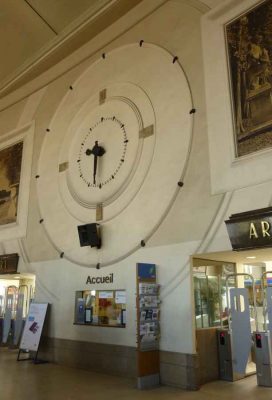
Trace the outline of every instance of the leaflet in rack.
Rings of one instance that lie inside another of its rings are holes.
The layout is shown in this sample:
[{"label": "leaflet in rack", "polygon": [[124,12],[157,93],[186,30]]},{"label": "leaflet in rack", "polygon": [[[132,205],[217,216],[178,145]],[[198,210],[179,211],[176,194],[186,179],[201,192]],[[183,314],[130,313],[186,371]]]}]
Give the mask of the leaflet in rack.
[{"label": "leaflet in rack", "polygon": [[139,346],[141,351],[153,350],[158,349],[159,345],[160,326],[159,323],[159,306],[160,302],[159,297],[159,291],[160,287],[157,283],[152,283],[140,282],[138,291],[139,295]]}]

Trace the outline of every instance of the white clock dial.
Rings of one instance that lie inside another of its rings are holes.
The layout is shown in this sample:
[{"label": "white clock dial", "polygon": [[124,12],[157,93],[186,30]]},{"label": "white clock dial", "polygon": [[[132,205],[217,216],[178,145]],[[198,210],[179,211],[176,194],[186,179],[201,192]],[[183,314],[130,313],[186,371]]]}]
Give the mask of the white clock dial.
[{"label": "white clock dial", "polygon": [[104,206],[116,199],[125,188],[135,171],[137,155],[141,152],[141,142],[139,136],[139,132],[141,128],[141,119],[136,107],[133,107],[128,100],[115,97],[107,100],[103,105],[96,106],[86,114],[81,124],[74,133],[74,138],[71,142],[70,150],[68,178],[68,185],[70,192],[74,199],[82,205],[88,208],[95,208],[98,203],[103,203]]},{"label": "white clock dial", "polygon": [[101,190],[105,185],[110,184],[117,176],[122,167],[125,168],[126,152],[129,141],[127,137],[125,124],[114,116],[103,116],[89,128],[89,131],[86,135],[81,144],[78,160],[77,159],[79,176],[89,188],[98,188]]}]

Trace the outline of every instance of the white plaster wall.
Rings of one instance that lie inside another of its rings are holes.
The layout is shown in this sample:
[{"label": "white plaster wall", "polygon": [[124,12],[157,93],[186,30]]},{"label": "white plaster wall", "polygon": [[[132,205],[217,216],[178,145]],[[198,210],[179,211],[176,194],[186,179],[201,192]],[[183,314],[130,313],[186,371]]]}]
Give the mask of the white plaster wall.
[{"label": "white plaster wall", "polygon": [[[191,353],[195,351],[190,265],[190,255],[207,248],[207,231],[215,218],[223,196],[210,197],[210,187],[208,149],[206,126],[204,84],[202,61],[200,19],[203,12],[207,10],[200,2],[192,1],[172,0],[158,8],[109,44],[109,39],[118,29],[118,22],[113,27],[85,46],[82,52],[90,55],[85,61],[44,88],[36,104],[30,98],[20,115],[23,120],[34,116],[36,126],[33,157],[27,236],[18,242],[10,241],[3,244],[4,251],[15,249],[20,252],[24,260],[19,270],[36,274],[37,278],[36,301],[49,301],[52,305],[51,335],[60,338],[136,346],[136,312],[135,308],[136,278],[136,262],[156,263],[158,267],[158,282],[162,285],[161,296],[161,348],[168,351]],[[40,216],[37,198],[35,177],[41,148],[48,124],[67,88],[81,72],[101,55],[94,52],[101,47],[101,43],[108,43],[104,50],[108,51],[115,48],[141,39],[159,45],[178,56],[191,88],[193,101],[197,111],[194,118],[193,142],[184,179],[184,185],[166,219],[146,246],[118,264],[99,270],[83,268],[69,263],[66,259],[61,259],[45,234],[43,227],[39,222]],[[73,326],[75,291],[86,288],[85,282],[88,275],[106,275],[112,272],[116,275],[113,288],[126,289],[128,296],[128,321],[126,329],[112,329],[93,327]],[[141,14],[144,6],[149,12],[151,2],[156,9],[159,3],[147,1],[141,5]],[[129,23],[122,19],[119,24],[124,26]],[[10,118],[4,111],[6,121]],[[130,14],[131,24],[134,17]]]},{"label": "white plaster wall", "polygon": [[[171,0],[151,12],[158,2],[146,0],[130,14],[106,30],[93,41],[88,43],[68,60],[62,61],[62,66],[79,63],[76,67],[48,85],[44,90],[38,104],[31,101],[32,112],[28,109],[28,115],[35,119],[35,136],[32,168],[27,236],[18,241],[8,241],[1,244],[1,251],[18,251],[24,260],[20,265],[21,272],[31,272],[37,275],[36,300],[52,302],[52,316],[51,333],[53,337],[136,346],[136,321],[135,302],[136,262],[150,262],[158,265],[158,282],[162,285],[161,296],[162,300],[161,311],[161,348],[168,351],[191,353],[195,352],[193,305],[190,269],[190,255],[202,252],[228,250],[230,246],[224,221],[233,213],[265,207],[271,204],[272,188],[270,180],[264,183],[230,191],[224,191],[218,195],[211,195],[210,172],[210,163],[208,149],[207,121],[200,23],[201,15],[208,9],[196,1]],[[164,47],[178,57],[188,79],[195,108],[193,139],[184,180],[184,186],[177,197],[172,208],[163,222],[146,246],[118,264],[99,270],[85,268],[69,263],[66,259],[61,259],[47,237],[39,220],[40,216],[37,198],[35,177],[41,148],[48,123],[71,81],[77,78],[81,72],[100,56],[101,50],[106,51],[141,39]],[[95,286],[95,288],[111,288],[126,289],[128,296],[128,321],[126,329],[117,329],[73,326],[74,291],[92,287],[84,284],[88,275],[107,275],[112,272],[116,275],[113,286]],[[14,128],[19,120],[26,103],[25,101],[13,107],[14,115],[8,108],[0,114],[1,135],[7,129]],[[133,12],[147,15],[137,22]],[[219,143],[217,161],[224,149]],[[245,169],[244,174],[252,175],[251,169]],[[118,32],[126,28],[125,32],[118,36]],[[42,76],[42,82],[46,81],[46,76]],[[48,71],[50,77],[53,71]]]},{"label": "white plaster wall", "polygon": [[[177,352],[190,353],[194,352],[194,340],[191,326],[192,312],[190,282],[191,278],[190,271],[189,257],[196,247],[197,243],[193,242],[182,245],[163,246],[158,253],[158,248],[151,248],[140,250],[119,264],[111,267],[106,267],[99,270],[75,266],[64,259],[31,264],[31,272],[36,274],[36,301],[48,302],[52,305],[51,310],[50,336],[67,339],[124,345],[136,347],[136,262],[148,262],[157,264],[157,277],[161,287],[161,340],[160,345],[162,350]],[[74,319],[75,291],[86,289],[90,290],[113,289],[125,289],[127,293],[127,323],[126,328],[105,328],[73,325]],[[111,273],[115,274],[113,284],[86,284],[87,276],[106,276]]]}]

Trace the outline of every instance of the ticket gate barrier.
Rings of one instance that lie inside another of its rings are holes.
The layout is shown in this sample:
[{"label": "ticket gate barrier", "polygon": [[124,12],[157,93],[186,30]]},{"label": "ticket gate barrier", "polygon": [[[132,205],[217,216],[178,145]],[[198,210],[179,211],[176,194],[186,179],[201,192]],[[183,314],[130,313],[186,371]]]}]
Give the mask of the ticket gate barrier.
[{"label": "ticket gate barrier", "polygon": [[18,346],[22,333],[24,325],[24,312],[26,316],[27,315],[28,309],[28,286],[26,285],[20,285],[18,291],[18,295],[16,307],[16,314],[14,322],[14,327],[13,344],[14,346]]},{"label": "ticket gate barrier", "polygon": [[272,387],[272,366],[271,362],[272,358],[271,347],[271,342],[270,331],[264,332],[254,332],[253,336],[254,340],[255,354],[256,361],[257,377],[257,382],[259,386]]},{"label": "ticket gate barrier", "polygon": [[233,288],[229,289],[228,283],[231,278],[235,278],[239,276],[246,276],[250,278],[252,282],[253,292],[254,314],[254,319],[257,325],[256,310],[256,302],[255,285],[253,276],[245,273],[239,273],[237,274],[229,274],[226,278],[227,307],[228,311],[228,329],[219,328],[217,331],[218,355],[219,359],[219,375],[221,380],[234,381],[243,378],[249,374],[247,370],[248,361],[251,355],[252,342],[250,318],[249,303],[248,289],[244,288]]},{"label": "ticket gate barrier", "polygon": [[219,375],[220,379],[229,381],[233,381],[234,379],[233,375],[232,360],[231,353],[232,355],[231,346],[231,337],[230,333],[228,329],[218,329],[217,332],[217,337],[219,357]]},{"label": "ticket gate barrier", "polygon": [[13,333],[13,324],[12,322],[14,319],[15,310],[18,292],[18,288],[12,285],[7,287],[6,292],[6,300],[4,318],[3,322],[2,341],[3,344],[8,344],[8,342]]},{"label": "ticket gate barrier", "polygon": [[261,282],[262,294],[263,305],[264,327],[263,331],[256,330],[253,334],[254,345],[256,362],[257,382],[259,386],[272,387],[272,353],[271,349],[272,311],[272,287],[267,287],[265,291],[264,283],[264,279],[267,274],[272,274],[272,271],[267,271],[262,274]]}]

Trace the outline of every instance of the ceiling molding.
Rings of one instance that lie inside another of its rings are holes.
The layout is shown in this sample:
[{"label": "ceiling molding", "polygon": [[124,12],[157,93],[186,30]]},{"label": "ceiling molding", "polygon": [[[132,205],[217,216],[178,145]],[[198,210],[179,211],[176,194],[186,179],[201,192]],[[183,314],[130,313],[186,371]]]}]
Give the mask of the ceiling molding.
[{"label": "ceiling molding", "polygon": [[[89,58],[100,52],[105,50],[113,41],[117,39],[127,31],[145,19],[166,3],[174,2],[183,4],[196,9],[204,15],[209,9],[210,3],[214,1],[222,2],[226,0],[106,0],[102,0],[99,2],[100,8],[94,12],[94,6],[91,13],[89,9],[60,32],[60,34],[37,52],[4,80],[0,84],[0,111],[1,111],[20,101],[35,91],[40,89],[74,68]],[[118,24],[118,20],[125,16],[129,12],[129,19],[122,19],[122,24]],[[104,40],[106,34],[108,39]]]},{"label": "ceiling molding", "polygon": [[117,20],[143,0],[101,0],[99,9],[94,10],[90,9],[70,24],[57,36],[44,46],[30,58],[28,58],[25,62],[3,81],[0,84],[0,99],[35,78],[60,61],[64,58],[68,56],[78,48],[92,39],[102,31]]}]

